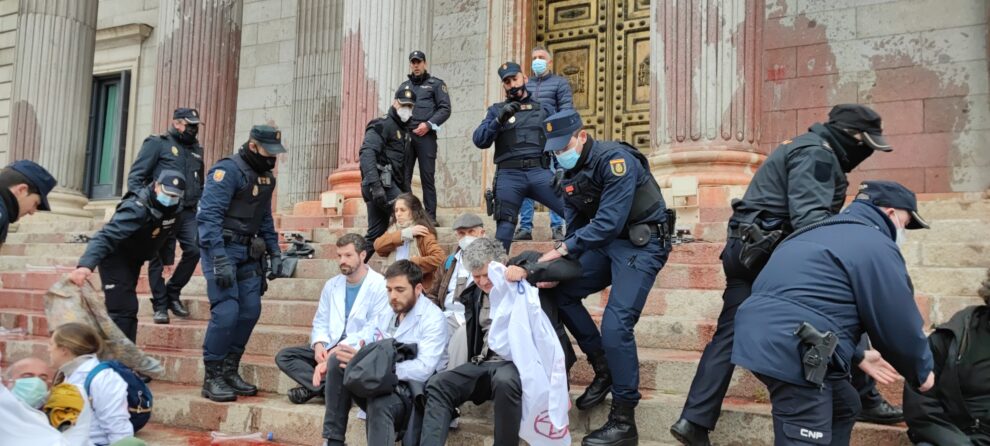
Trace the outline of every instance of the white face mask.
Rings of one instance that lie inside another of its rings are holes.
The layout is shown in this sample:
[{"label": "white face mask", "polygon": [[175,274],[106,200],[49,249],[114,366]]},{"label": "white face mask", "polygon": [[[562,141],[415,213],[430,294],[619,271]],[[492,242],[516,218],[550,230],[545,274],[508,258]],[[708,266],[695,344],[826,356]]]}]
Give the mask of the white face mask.
[{"label": "white face mask", "polygon": [[462,251],[467,249],[467,248],[473,241],[477,240],[477,237],[467,235],[462,238],[462,239],[458,241],[458,245]]},{"label": "white face mask", "polygon": [[411,118],[412,112],[412,108],[406,107],[401,107],[397,109],[397,114],[402,122],[407,122]]},{"label": "white face mask", "polygon": [[895,221],[896,233],[895,238],[895,242],[899,248],[902,248],[906,240],[906,229],[902,226],[899,218],[895,212],[892,216]]}]

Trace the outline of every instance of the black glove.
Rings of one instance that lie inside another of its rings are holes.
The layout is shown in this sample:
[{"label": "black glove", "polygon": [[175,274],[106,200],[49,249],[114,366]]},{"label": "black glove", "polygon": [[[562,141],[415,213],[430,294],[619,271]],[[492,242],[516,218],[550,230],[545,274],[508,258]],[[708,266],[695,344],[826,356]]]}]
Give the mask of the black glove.
[{"label": "black glove", "polygon": [[216,284],[222,289],[227,289],[235,285],[236,279],[236,274],[234,266],[224,254],[219,256],[213,256],[213,262],[214,266],[213,271]]},{"label": "black glove", "polygon": [[378,207],[383,209],[387,209],[388,202],[386,193],[384,188],[380,185],[372,185],[371,188],[372,202]]},{"label": "black glove", "polygon": [[270,268],[267,276],[268,280],[273,280],[279,277],[282,277],[282,267],[283,261],[282,257],[280,253],[269,253]]},{"label": "black glove", "polygon": [[500,111],[497,118],[498,123],[503,124],[511,117],[517,112],[521,109],[521,103],[513,101],[505,104]]}]

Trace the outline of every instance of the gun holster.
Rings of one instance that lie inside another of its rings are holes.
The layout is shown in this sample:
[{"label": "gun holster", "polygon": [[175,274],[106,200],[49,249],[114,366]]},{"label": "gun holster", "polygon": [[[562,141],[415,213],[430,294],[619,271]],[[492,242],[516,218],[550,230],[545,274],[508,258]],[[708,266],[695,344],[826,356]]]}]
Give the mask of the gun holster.
[{"label": "gun holster", "polygon": [[802,355],[802,365],[805,380],[818,386],[823,386],[831,358],[837,346],[838,337],[830,331],[822,333],[807,322],[803,322],[795,331],[794,335],[799,337],[802,345],[805,349]]},{"label": "gun holster", "polygon": [[266,244],[263,238],[259,237],[254,237],[251,241],[249,246],[249,250],[248,254],[250,259],[255,260],[261,260],[266,252]]},{"label": "gun holster", "polygon": [[485,194],[486,208],[486,212],[488,216],[493,216],[496,210],[495,207],[495,198],[492,189],[486,189]]},{"label": "gun holster", "polygon": [[762,268],[766,263],[775,248],[786,236],[784,229],[782,224],[768,226],[758,221],[751,223],[746,223],[740,224],[740,230],[742,245],[740,250],[739,259],[742,264],[748,269],[755,270]]},{"label": "gun holster", "polygon": [[388,190],[392,187],[393,181],[392,165],[377,165],[376,166],[379,171],[379,178],[384,189]]}]

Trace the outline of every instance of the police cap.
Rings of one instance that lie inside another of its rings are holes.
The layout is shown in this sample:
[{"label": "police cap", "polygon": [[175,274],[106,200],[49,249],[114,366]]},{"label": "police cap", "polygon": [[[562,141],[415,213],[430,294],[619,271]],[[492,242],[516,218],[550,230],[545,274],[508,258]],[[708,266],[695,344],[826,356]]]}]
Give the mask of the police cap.
[{"label": "police cap", "polygon": [[849,129],[863,132],[863,142],[869,147],[873,149],[888,152],[892,151],[892,148],[882,135],[882,125],[880,115],[870,108],[860,104],[841,104],[834,107],[829,114],[829,123],[845,129]]},{"label": "police cap", "polygon": [[173,119],[177,120],[180,119],[184,119],[187,123],[192,124],[200,124],[200,119],[198,110],[191,108],[176,108],[173,114]]},{"label": "police cap", "polygon": [[266,151],[273,155],[283,153],[287,151],[281,143],[281,132],[273,127],[266,125],[254,125],[250,132],[250,137],[260,143]]},{"label": "police cap", "polygon": [[166,169],[161,171],[156,181],[161,185],[163,191],[167,194],[174,196],[182,196],[185,190],[186,184],[184,175],[179,171],[168,169]]},{"label": "police cap", "polygon": [[552,115],[545,120],[543,124],[543,129],[546,135],[546,141],[544,150],[553,152],[565,148],[573,135],[584,126],[580,116],[574,109],[567,109]]},{"label": "police cap", "polygon": [[911,215],[911,220],[906,224],[905,229],[929,229],[929,224],[918,214],[916,197],[913,192],[897,182],[887,181],[871,180],[861,182],[856,199],[872,203],[877,206],[905,210]]},{"label": "police cap", "polygon": [[409,61],[418,60],[422,61],[426,61],[426,56],[424,52],[420,50],[413,50],[409,55]]},{"label": "police cap", "polygon": [[57,181],[53,177],[46,169],[34,162],[29,160],[17,160],[6,167],[16,171],[23,175],[30,184],[38,193],[41,199],[39,209],[45,211],[50,211],[50,207],[47,196],[56,185]]},{"label": "police cap", "polygon": [[401,104],[415,104],[417,97],[415,91],[407,86],[398,89],[395,94],[395,99]]},{"label": "police cap", "polygon": [[522,72],[520,65],[512,61],[508,61],[499,66],[498,72],[499,78],[503,80],[507,77],[517,74]]}]

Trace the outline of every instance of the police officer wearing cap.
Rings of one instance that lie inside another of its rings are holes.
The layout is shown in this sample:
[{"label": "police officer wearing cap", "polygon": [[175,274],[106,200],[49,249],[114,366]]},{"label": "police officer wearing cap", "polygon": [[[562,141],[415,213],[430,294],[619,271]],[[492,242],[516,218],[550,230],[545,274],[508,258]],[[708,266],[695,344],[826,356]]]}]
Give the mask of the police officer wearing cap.
[{"label": "police officer wearing cap", "polygon": [[[552,153],[563,170],[559,185],[564,194],[567,232],[565,239],[541,257],[539,261],[550,261],[561,257],[578,258],[583,270],[581,279],[559,284],[551,289],[558,305],[560,318],[586,354],[595,374],[593,381],[575,403],[578,409],[586,410],[602,402],[611,390],[612,404],[607,423],[583,438],[582,445],[637,445],[638,437],[634,413],[639,400],[639,366],[634,330],[649,292],[671,249],[669,233],[672,222],[659,187],[651,173],[647,158],[633,147],[621,142],[595,141],[583,127],[580,116],[575,110],[564,110],[545,120],[546,151]],[[599,329],[582,303],[584,297],[612,286]]]},{"label": "police officer wearing cap", "polygon": [[807,133],[783,142],[765,160],[752,179],[742,199],[733,201],[726,244],[720,256],[726,278],[726,288],[722,296],[723,304],[714,336],[703,352],[680,418],[671,428],[672,435],[685,445],[709,445],[708,433],[715,428],[734,368],[730,360],[736,308],[750,295],[751,286],[778,242],[794,231],[823,220],[839,212],[844,202],[848,184],[846,175],[876,151],[892,151],[883,137],[880,116],[870,108],[859,104],[836,105],[829,113],[829,122],[812,124]]},{"label": "police officer wearing cap", "polygon": [[362,181],[361,185],[362,195],[367,207],[368,220],[366,263],[374,253],[373,243],[387,230],[391,211],[391,203],[402,193],[410,191],[405,168],[408,162],[408,156],[412,134],[407,128],[406,124],[414,112],[414,107],[417,102],[416,90],[409,87],[400,87],[395,93],[393,102],[386,115],[372,120],[367,125],[364,139],[359,152]]},{"label": "police officer wearing cap", "polygon": [[506,94],[506,101],[493,104],[488,108],[486,117],[473,133],[473,142],[479,149],[486,149],[494,143],[495,147],[494,162],[497,167],[493,188],[494,196],[489,198],[489,214],[497,221],[496,238],[504,244],[507,253],[511,245],[519,211],[524,198],[531,197],[562,216],[564,207],[559,194],[553,187],[553,174],[548,170],[550,158],[543,153],[545,138],[543,131],[543,121],[554,112],[550,106],[540,102],[528,93],[525,85],[527,79],[516,62],[506,62],[499,67],[498,73]]},{"label": "police officer wearing cap", "polygon": [[904,378],[908,386],[926,391],[934,385],[933,360],[923,328],[923,321],[914,300],[914,291],[899,246],[904,240],[905,230],[928,228],[927,223],[919,216],[914,194],[899,184],[885,181],[866,181],[853,202],[839,214],[798,229],[776,248],[752,287],[752,295],[739,307],[735,320],[736,328],[731,357],[733,363],[750,370],[767,386],[771,402],[776,445],[849,444],[852,428],[860,408],[859,395],[850,382],[849,375],[860,337],[867,332],[873,346]]},{"label": "police officer wearing cap", "polygon": [[18,160],[0,170],[0,247],[5,242],[10,224],[18,221],[22,216],[34,214],[38,210],[51,211],[47,197],[56,184],[56,181],[47,170],[30,160]]},{"label": "police officer wearing cap", "polygon": [[415,93],[415,104],[410,118],[403,121],[411,133],[410,159],[405,165],[404,177],[406,190],[411,189],[414,165],[418,161],[423,193],[423,202],[430,217],[436,222],[437,196],[435,182],[435,172],[437,153],[437,132],[450,116],[451,106],[447,87],[443,80],[431,75],[427,70],[426,54],[418,49],[409,54],[410,73],[407,80],[399,85],[399,90],[408,89]]},{"label": "police officer wearing cap", "polygon": [[214,401],[234,401],[238,395],[248,396],[257,394],[257,387],[244,381],[238,371],[241,358],[261,311],[261,296],[266,286],[264,272],[266,251],[270,262],[268,280],[274,280],[281,272],[281,255],[271,210],[272,197],[276,184],[274,173],[278,154],[287,152],[281,143],[281,131],[266,125],[256,125],[251,130],[249,140],[234,154],[217,162],[208,173],[197,217],[201,252],[202,269],[207,282],[207,291],[211,307],[211,316],[206,332],[203,347],[206,372],[201,395]]},{"label": "police officer wearing cap", "polygon": [[145,139],[128,175],[128,193],[125,198],[129,197],[155,180],[163,170],[173,170],[183,173],[187,183],[178,217],[176,235],[169,242],[173,249],[177,239],[182,251],[182,256],[166,284],[163,275],[163,262],[157,257],[151,259],[148,270],[149,282],[152,291],[155,323],[169,323],[168,310],[180,317],[189,317],[189,312],[180,300],[181,289],[188,283],[200,258],[197,240],[196,211],[202,191],[204,166],[203,149],[197,139],[200,121],[199,111],[193,108],[176,108],[173,114],[173,119],[167,132],[157,135],[152,135]]},{"label": "police officer wearing cap", "polygon": [[115,323],[132,342],[136,341],[139,307],[136,288],[143,264],[151,258],[160,257],[165,265],[171,265],[174,261],[174,247],[168,242],[178,229],[177,217],[181,211],[182,199],[187,184],[183,173],[173,170],[162,170],[155,181],[132,192],[119,203],[111,220],[92,237],[74,271],[68,277],[74,283],[81,286],[98,265],[108,314]]}]

